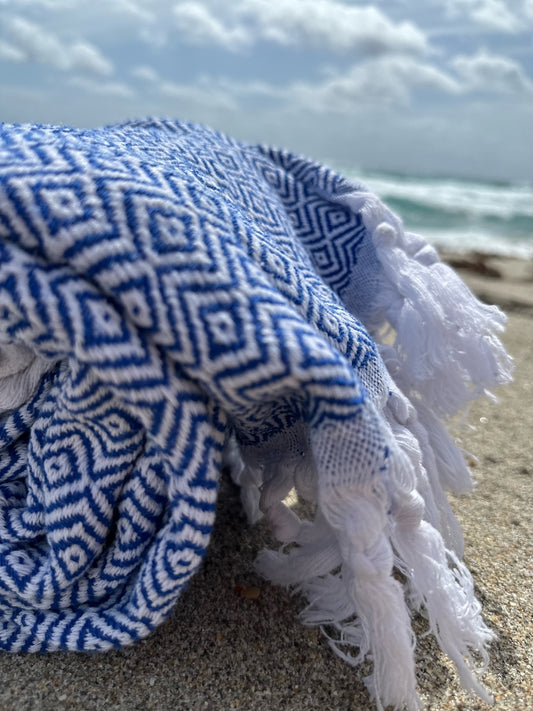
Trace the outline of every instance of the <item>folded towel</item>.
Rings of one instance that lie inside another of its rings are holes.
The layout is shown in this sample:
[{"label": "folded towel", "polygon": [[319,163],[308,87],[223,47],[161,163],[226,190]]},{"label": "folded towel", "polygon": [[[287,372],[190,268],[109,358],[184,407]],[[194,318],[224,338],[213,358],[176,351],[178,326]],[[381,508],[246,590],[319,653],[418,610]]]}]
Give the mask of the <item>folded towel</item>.
[{"label": "folded towel", "polygon": [[[506,321],[499,309],[481,304],[422,238],[405,232],[400,221],[365,188],[316,163],[282,150],[242,144],[207,128],[177,121],[149,120],[90,130],[38,125],[0,125],[0,648],[8,651],[99,650],[126,645],[148,634],[166,617],[201,562],[212,530],[220,471],[229,463],[251,521],[266,517],[283,547],[260,554],[256,566],[265,577],[303,592],[309,601],[302,620],[322,627],[334,650],[353,665],[370,655],[374,670],[366,683],[378,707],[419,708],[409,608],[423,611],[441,646],[455,663],[464,686],[489,699],[477,677],[476,663],[486,664],[491,632],[483,622],[470,575],[461,559],[463,538],[443,492],[468,490],[472,479],[444,424],[489,388],[510,379],[511,362],[496,335]],[[286,500],[292,490],[312,504],[312,520],[301,520]]]}]

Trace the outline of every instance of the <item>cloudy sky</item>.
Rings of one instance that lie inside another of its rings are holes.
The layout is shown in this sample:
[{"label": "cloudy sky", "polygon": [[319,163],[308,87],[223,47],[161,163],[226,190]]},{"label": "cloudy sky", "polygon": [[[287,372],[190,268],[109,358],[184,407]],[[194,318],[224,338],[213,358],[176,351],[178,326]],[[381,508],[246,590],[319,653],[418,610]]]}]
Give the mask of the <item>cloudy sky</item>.
[{"label": "cloudy sky", "polygon": [[0,0],[0,120],[12,122],[34,121],[93,126],[134,117],[158,114],[204,122],[243,139],[279,144],[349,170],[378,169],[417,173],[527,181],[533,180],[533,0],[383,0],[371,4],[347,0]]}]

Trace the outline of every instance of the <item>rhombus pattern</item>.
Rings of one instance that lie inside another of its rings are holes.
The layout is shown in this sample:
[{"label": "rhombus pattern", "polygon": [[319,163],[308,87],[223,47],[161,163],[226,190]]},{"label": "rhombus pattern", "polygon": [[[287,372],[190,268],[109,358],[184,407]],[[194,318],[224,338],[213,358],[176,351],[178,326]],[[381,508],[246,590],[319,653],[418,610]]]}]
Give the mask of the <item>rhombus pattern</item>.
[{"label": "rhombus pattern", "polygon": [[5,650],[100,649],[127,644],[147,634],[168,614],[205,553],[213,523],[223,447],[230,430],[244,446],[263,452],[273,438],[291,437],[292,426],[301,421],[311,431],[325,422],[358,422],[369,446],[360,472],[376,472],[387,451],[369,402],[386,398],[387,380],[371,338],[342,302],[343,290],[352,289],[364,255],[366,289],[380,276],[360,217],[330,198],[353,188],[343,178],[305,159],[281,151],[243,145],[209,129],[181,122],[149,120],[92,131],[33,125],[0,127],[0,344],[24,343],[49,364],[36,392],[21,407],[4,413],[0,422],[0,646]]}]

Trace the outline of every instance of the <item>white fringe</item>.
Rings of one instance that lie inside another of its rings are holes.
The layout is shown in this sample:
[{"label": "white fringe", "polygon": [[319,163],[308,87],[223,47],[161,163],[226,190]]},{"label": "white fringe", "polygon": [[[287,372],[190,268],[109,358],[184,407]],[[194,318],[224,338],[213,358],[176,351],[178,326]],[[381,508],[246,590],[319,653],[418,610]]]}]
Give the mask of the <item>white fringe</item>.
[{"label": "white fringe", "polygon": [[[460,560],[463,550],[462,533],[447,500],[445,491],[467,492],[472,485],[469,469],[442,422],[465,408],[469,402],[511,379],[511,362],[496,334],[504,328],[505,316],[497,308],[481,304],[451,269],[441,263],[434,249],[417,235],[405,234],[400,222],[376,197],[360,190],[334,199],[362,214],[382,267],[382,279],[365,324],[377,341],[387,327],[395,333],[394,345],[381,345],[381,353],[391,378],[391,394],[382,417],[390,425],[390,457],[380,493],[352,485],[338,486],[322,472],[314,472],[313,462],[306,461],[307,473],[294,460],[262,467],[243,464],[236,449],[231,453],[234,479],[242,486],[244,504],[253,521],[265,514],[281,542],[297,544],[259,553],[256,569],[269,580],[304,593],[309,603],[301,615],[305,624],[320,625],[334,651],[350,664],[360,664],[368,654],[373,659],[373,673],[365,682],[380,711],[386,706],[413,711],[421,706],[416,690],[413,635],[408,607],[426,612],[431,630],[445,653],[455,662],[463,686],[489,703],[493,700],[477,679],[488,663],[487,648],[494,636],[482,620],[470,573]],[[300,482],[300,491],[318,505],[314,522],[302,521],[281,502],[291,487]],[[407,576],[406,591],[392,576],[394,565]],[[483,664],[476,669],[476,654]]]},{"label": "white fringe", "polygon": [[464,409],[469,402],[485,394],[487,388],[510,382],[512,363],[497,335],[504,327],[507,317],[496,307],[480,303],[460,278],[451,268],[441,262],[436,251],[422,237],[404,231],[401,221],[373,194],[359,189],[335,199],[340,203],[361,214],[366,228],[371,237],[383,274],[369,321],[365,320],[365,325],[376,339],[386,323],[396,332],[395,345],[397,369],[392,376],[404,394],[414,400],[420,399],[438,417],[447,418]]},{"label": "white fringe", "polygon": [[[471,575],[464,564],[452,553],[445,549],[441,536],[429,523],[423,522],[414,529],[397,524],[392,536],[392,541],[404,569],[409,574],[410,601],[415,609],[425,608],[429,619],[429,625],[441,648],[455,664],[463,687],[475,693],[487,703],[493,703],[493,698],[478,681],[475,674],[485,671],[488,664],[487,645],[496,637],[480,618],[481,606],[475,597]],[[479,669],[475,669],[474,651],[480,656],[483,662]]]}]

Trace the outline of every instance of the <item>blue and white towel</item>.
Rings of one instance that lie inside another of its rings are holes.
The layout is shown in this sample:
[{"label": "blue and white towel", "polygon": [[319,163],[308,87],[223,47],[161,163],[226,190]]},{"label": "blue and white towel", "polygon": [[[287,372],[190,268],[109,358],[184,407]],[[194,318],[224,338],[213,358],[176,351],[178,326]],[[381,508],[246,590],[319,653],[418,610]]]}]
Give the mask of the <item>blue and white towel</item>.
[{"label": "blue and white towel", "polygon": [[[473,669],[476,655],[486,662],[491,633],[482,620],[470,574],[461,561],[462,536],[443,491],[469,489],[470,474],[443,423],[488,389],[509,379],[510,361],[496,335],[505,321],[498,308],[482,305],[422,238],[404,232],[401,222],[369,191],[322,166],[288,152],[240,143],[207,128],[175,121],[148,120],[92,130],[36,125],[0,125],[0,647],[6,651],[101,650],[126,645],[150,633],[170,612],[205,554],[213,524],[220,471],[229,461],[251,521],[266,516],[284,547],[261,553],[256,566],[270,580],[302,590],[309,600],[303,621],[322,626],[336,652],[355,665],[371,654],[374,671],[366,682],[379,707],[418,708],[409,608],[423,608],[443,650],[454,660],[464,685],[488,699]],[[302,521],[284,501],[292,489],[315,506],[313,521]],[[405,585],[393,577],[394,568],[404,573]]]}]

